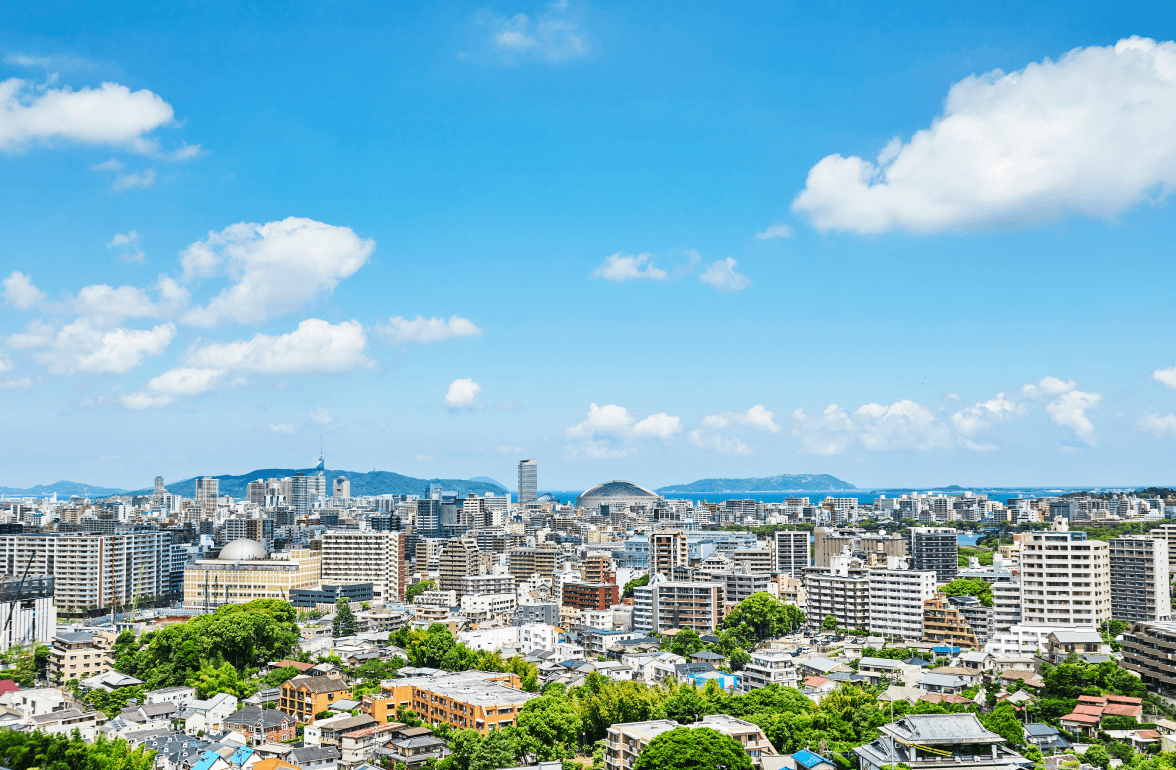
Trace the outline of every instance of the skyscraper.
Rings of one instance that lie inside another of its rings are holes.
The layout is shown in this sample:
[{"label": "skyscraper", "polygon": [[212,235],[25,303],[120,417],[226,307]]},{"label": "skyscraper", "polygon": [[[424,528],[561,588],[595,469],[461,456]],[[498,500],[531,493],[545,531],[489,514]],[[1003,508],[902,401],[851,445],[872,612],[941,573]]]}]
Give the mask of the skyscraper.
[{"label": "skyscraper", "polygon": [[935,570],[939,583],[946,583],[955,579],[958,571],[958,552],[957,531],[951,528],[937,527],[915,527],[910,530],[910,554],[913,558],[912,570],[917,571]]},{"label": "skyscraper", "polygon": [[164,485],[164,476],[156,476],[154,480],[154,495],[158,497],[166,491]]},{"label": "skyscraper", "polygon": [[297,472],[291,480],[291,496],[290,505],[294,510],[296,517],[302,517],[307,516],[309,509],[307,477],[303,472]]},{"label": "skyscraper", "polygon": [[219,479],[212,477],[203,477],[196,480],[195,489],[195,498],[197,503],[203,508],[207,508],[215,509],[217,505],[217,499],[219,495]]},{"label": "skyscraper", "polygon": [[518,465],[518,501],[520,505],[535,501],[537,497],[537,459],[521,460]]}]

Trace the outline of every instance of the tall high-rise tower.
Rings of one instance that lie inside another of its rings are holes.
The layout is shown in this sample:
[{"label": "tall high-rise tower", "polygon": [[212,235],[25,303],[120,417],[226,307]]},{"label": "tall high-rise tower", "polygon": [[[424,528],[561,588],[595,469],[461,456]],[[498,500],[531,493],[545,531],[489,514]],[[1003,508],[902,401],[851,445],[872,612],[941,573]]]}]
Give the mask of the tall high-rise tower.
[{"label": "tall high-rise tower", "polygon": [[537,497],[537,459],[529,459],[518,462],[518,501],[520,505],[535,501]]},{"label": "tall high-rise tower", "polygon": [[304,473],[298,472],[293,477],[291,481],[291,506],[294,510],[296,517],[303,517],[307,515],[309,510],[308,491],[307,478]]},{"label": "tall high-rise tower", "polygon": [[164,476],[156,476],[154,480],[154,495],[158,497],[163,494],[166,490],[164,484]]}]

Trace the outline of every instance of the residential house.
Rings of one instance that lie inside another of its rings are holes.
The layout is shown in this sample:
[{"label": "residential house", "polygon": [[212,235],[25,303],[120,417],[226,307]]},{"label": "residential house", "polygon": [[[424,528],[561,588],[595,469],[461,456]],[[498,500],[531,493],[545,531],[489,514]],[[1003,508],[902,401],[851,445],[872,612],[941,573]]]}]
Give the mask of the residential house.
[{"label": "residential house", "polygon": [[946,674],[928,673],[914,686],[930,693],[943,694],[957,694],[971,685],[970,679],[953,674]]},{"label": "residential house", "polygon": [[740,691],[745,693],[772,684],[796,688],[799,680],[797,667],[791,654],[779,649],[754,650],[750,655],[751,659],[740,673]]},{"label": "residential house", "polygon": [[406,770],[420,770],[430,758],[439,761],[450,754],[448,744],[433,734],[431,728],[422,727],[405,727],[393,733],[393,737],[379,753],[386,757],[394,765],[402,763],[406,766]]},{"label": "residential house", "polygon": [[898,763],[906,764],[914,770],[930,770],[947,766],[961,765],[973,770],[1004,770],[1009,766],[1031,766],[1031,761],[1007,747],[1004,737],[985,728],[974,713],[934,714],[908,715],[894,723],[880,726],[881,736],[868,744],[855,748],[861,770],[880,770]]},{"label": "residential house", "polygon": [[195,700],[187,703],[183,710],[177,715],[176,720],[183,723],[183,731],[189,735],[195,735],[202,732],[218,731],[224,729],[224,720],[238,709],[238,700],[236,696],[226,693],[221,693],[212,696],[206,700]]},{"label": "residential house", "polygon": [[1050,725],[1042,723],[1030,723],[1024,725],[1024,732],[1025,740],[1044,754],[1051,754],[1060,750],[1067,750],[1073,745],[1059,733],[1058,729]]},{"label": "residential house", "polygon": [[1098,632],[1093,630],[1077,630],[1075,631],[1055,631],[1047,636],[1046,651],[1046,658],[1052,663],[1056,665],[1063,662],[1071,653],[1094,653],[1109,652],[1109,645],[1106,645]]},{"label": "residential house", "polygon": [[295,738],[295,719],[282,711],[254,706],[247,706],[223,719],[225,728],[241,733],[252,746],[271,742],[278,743]]}]

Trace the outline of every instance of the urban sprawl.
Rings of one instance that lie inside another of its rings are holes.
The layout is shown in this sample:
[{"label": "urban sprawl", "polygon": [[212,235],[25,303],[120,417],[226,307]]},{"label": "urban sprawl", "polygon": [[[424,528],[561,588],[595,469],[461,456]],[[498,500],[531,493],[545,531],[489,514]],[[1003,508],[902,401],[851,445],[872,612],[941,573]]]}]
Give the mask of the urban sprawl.
[{"label": "urban sprawl", "polygon": [[352,496],[347,477],[327,478],[321,458],[318,471],[251,481],[243,498],[222,495],[217,477],[199,478],[192,499],[169,493],[162,478],[143,496],[5,499],[0,505],[0,653],[0,756],[86,757],[70,767],[176,770],[436,770],[712,768],[726,770],[1110,769],[1164,770],[1164,752],[1176,751],[1176,633],[1170,585],[1176,546],[1176,502],[1165,489],[996,499],[970,492],[784,499],[670,500],[630,481],[604,481],[571,501],[538,494],[538,461],[518,463],[518,493],[460,494],[432,484],[415,495]]}]

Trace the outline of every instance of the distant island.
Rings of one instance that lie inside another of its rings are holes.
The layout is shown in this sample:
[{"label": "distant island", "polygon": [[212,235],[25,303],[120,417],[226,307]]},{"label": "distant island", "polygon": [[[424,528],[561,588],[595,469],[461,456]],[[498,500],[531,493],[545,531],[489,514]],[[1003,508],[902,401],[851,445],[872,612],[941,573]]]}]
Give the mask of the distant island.
[{"label": "distant island", "polygon": [[768,477],[735,479],[727,478],[702,479],[691,483],[666,486],[656,490],[660,495],[687,494],[758,492],[825,492],[857,489],[851,484],[827,474],[784,474]]}]

